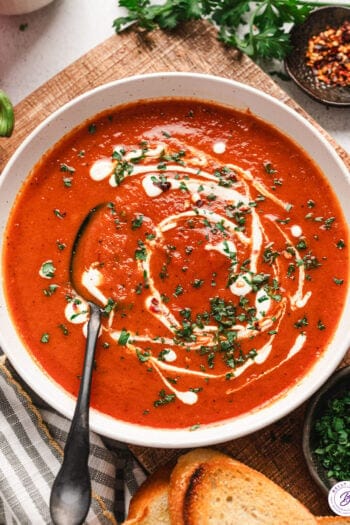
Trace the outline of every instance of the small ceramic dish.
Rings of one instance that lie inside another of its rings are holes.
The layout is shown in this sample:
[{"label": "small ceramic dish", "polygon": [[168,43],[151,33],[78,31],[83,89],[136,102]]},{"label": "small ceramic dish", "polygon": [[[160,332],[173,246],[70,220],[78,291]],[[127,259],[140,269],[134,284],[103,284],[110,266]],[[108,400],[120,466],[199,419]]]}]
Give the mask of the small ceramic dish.
[{"label": "small ceramic dish", "polygon": [[326,495],[334,484],[335,485],[339,480],[328,477],[326,469],[322,465],[320,459],[314,451],[317,447],[317,435],[315,429],[315,423],[324,414],[328,401],[337,397],[341,397],[345,392],[350,390],[350,366],[345,366],[333,374],[330,378],[310,400],[308,406],[305,418],[303,436],[303,451],[311,476]]},{"label": "small ceramic dish", "polygon": [[36,10],[40,9],[45,6],[52,2],[54,0],[0,0],[0,15],[20,15],[32,12]]},{"label": "small ceramic dish", "polygon": [[292,52],[285,58],[285,68],[287,72],[300,88],[313,98],[322,103],[334,106],[350,106],[350,87],[345,87],[327,84],[318,80],[312,70],[307,64],[306,53],[308,46],[309,39],[330,27],[335,28],[340,27],[346,20],[350,21],[350,8],[342,7],[323,7],[313,11],[309,16],[304,23],[296,25],[292,28],[290,33],[292,48]]}]

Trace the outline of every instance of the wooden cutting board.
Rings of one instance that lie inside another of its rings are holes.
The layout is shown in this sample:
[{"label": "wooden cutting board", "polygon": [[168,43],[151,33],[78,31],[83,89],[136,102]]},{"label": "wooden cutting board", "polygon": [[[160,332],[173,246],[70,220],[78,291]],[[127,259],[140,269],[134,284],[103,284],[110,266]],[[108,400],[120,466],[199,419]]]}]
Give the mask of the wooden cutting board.
[{"label": "wooden cutting board", "polygon": [[[188,71],[209,73],[239,81],[258,88],[282,101],[312,121],[310,117],[260,69],[251,60],[232,49],[226,48],[216,40],[216,32],[212,27],[202,21],[185,27],[169,35],[157,31],[148,35],[142,32],[127,32],[121,35],[112,37],[75,62],[50,80],[17,105],[15,109],[16,123],[14,134],[10,139],[0,139],[0,172],[11,155],[31,130],[56,109],[76,96],[90,89],[107,82],[135,74],[164,71]],[[217,447],[231,454],[236,458],[259,470],[279,484],[305,504],[314,514],[325,515],[331,513],[325,497],[319,490],[309,475],[302,455],[301,440],[305,406],[302,406],[287,417],[252,435],[223,444]],[[130,447],[148,472],[152,472],[161,464],[183,452],[178,450],[150,449],[132,446]],[[344,150],[336,144],[325,131],[321,130],[343,159],[350,169],[350,158]],[[349,354],[344,363],[350,364]]]}]

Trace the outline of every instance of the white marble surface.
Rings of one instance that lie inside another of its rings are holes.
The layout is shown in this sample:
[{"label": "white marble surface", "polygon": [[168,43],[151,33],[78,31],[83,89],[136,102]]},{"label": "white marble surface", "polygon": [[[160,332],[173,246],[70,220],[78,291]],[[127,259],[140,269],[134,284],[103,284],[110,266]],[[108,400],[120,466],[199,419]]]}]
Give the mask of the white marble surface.
[{"label": "white marble surface", "polygon": [[[14,103],[18,102],[62,69],[107,38],[115,34],[111,24],[115,18],[123,13],[116,0],[55,0],[50,5],[30,14],[14,16],[0,16],[0,88],[7,92]],[[310,98],[291,82],[286,82],[273,77],[300,105],[350,153],[350,108],[342,109],[324,106]],[[22,32],[20,29],[21,24],[27,24],[27,28]]]}]

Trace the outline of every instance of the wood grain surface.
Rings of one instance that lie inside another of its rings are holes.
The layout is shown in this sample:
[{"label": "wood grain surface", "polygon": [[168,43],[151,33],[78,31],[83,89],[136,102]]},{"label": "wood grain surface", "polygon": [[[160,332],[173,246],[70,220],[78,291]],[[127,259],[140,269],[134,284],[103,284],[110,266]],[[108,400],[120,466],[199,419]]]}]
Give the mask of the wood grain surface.
[{"label": "wood grain surface", "polygon": [[[226,48],[216,40],[216,31],[205,22],[197,22],[169,35],[159,31],[149,34],[131,31],[117,36],[113,36],[58,74],[17,105],[15,109],[16,124],[13,136],[8,139],[0,139],[0,171],[15,150],[27,135],[45,118],[60,106],[78,95],[107,82],[132,75],[160,71],[187,71],[209,73],[236,80],[260,89],[284,102],[312,122],[311,118],[261,70],[249,59],[233,49]],[[259,470],[279,484],[302,502],[314,513],[320,515],[331,514],[326,499],[309,475],[302,454],[301,441],[305,406],[301,406],[286,418],[254,434],[217,446],[236,458]],[[179,450],[153,449],[132,446],[130,447],[148,472],[152,472],[161,464],[183,452]],[[325,131],[321,131],[350,168],[350,157]],[[350,365],[350,353],[343,362]]]}]

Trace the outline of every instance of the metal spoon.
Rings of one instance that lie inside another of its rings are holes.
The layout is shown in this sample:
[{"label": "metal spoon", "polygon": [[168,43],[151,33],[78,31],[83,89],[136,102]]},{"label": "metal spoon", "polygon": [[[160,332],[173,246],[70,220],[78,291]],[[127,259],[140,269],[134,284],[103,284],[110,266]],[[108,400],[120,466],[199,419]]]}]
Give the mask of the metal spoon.
[{"label": "metal spoon", "polygon": [[[87,337],[84,362],[78,398],[69,433],[65,445],[63,462],[52,487],[50,502],[50,512],[54,525],[79,525],[83,522],[89,510],[91,502],[91,483],[88,465],[89,451],[90,447],[89,438],[89,411],[91,383],[96,344],[101,325],[101,308],[89,300],[90,316],[88,324]],[[74,260],[81,237],[94,214],[102,205],[91,210],[80,226],[73,245],[70,264],[70,274],[73,287],[78,290],[73,269],[74,265]]]}]

